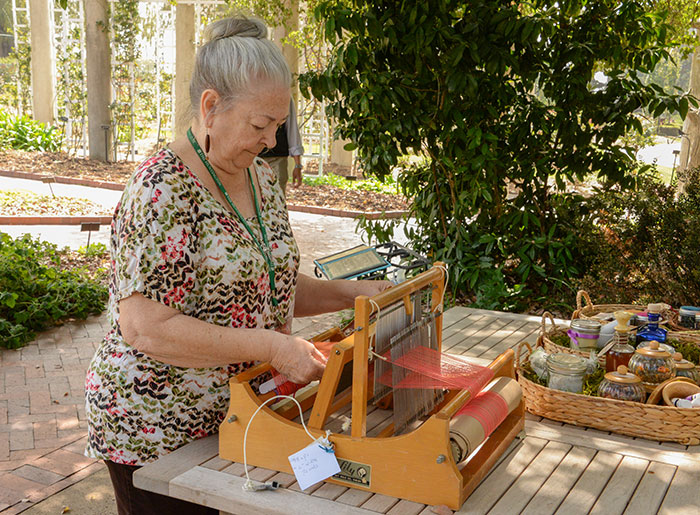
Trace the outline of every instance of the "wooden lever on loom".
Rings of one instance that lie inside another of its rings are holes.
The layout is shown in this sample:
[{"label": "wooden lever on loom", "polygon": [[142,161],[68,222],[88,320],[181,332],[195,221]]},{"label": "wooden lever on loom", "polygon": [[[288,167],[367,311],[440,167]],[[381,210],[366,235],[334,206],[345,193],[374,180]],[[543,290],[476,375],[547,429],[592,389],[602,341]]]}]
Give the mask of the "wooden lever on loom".
[{"label": "wooden lever on loom", "polygon": [[[442,303],[444,288],[444,268],[437,263],[433,268],[372,298],[357,297],[355,307],[355,332],[346,338],[336,329],[318,336],[325,341],[335,341],[323,376],[318,386],[301,391],[296,397],[305,409],[311,408],[307,426],[314,437],[324,436],[326,422],[333,417],[337,426],[342,408],[352,401],[352,422],[350,434],[333,432],[330,436],[343,472],[325,481],[432,505],[443,504],[457,510],[524,426],[524,406],[522,402],[467,460],[459,464],[454,461],[451,449],[449,432],[451,419],[473,397],[471,392],[459,390],[449,390],[439,405],[416,427],[398,436],[388,429],[375,435],[367,435],[367,405],[373,390],[369,351],[373,342],[377,311],[398,304],[407,312],[414,307],[407,299],[420,292],[431,291],[430,311],[435,315],[435,329],[441,342]],[[291,402],[276,410],[266,406],[259,410],[247,433],[247,464],[292,473],[288,457],[311,443],[301,424],[291,419],[298,416],[298,408]],[[242,462],[244,433],[247,423],[265,399],[253,391],[248,381],[269,367],[262,365],[256,370],[249,370],[230,381],[231,397],[228,414],[220,427],[219,449],[221,458]],[[488,365],[495,377],[514,377],[514,353],[509,349]],[[353,476],[348,471],[363,472]]]}]

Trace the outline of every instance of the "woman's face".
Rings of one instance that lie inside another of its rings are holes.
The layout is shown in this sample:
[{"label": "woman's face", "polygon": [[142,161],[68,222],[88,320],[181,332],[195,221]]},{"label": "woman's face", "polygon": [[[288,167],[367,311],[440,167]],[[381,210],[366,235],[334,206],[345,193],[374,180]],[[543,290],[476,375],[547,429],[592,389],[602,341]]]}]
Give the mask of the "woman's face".
[{"label": "woman's face", "polygon": [[275,147],[275,134],[278,128],[289,117],[290,89],[268,82],[260,82],[251,88],[253,92],[238,99],[227,109],[211,114],[208,121],[210,140],[209,160],[216,166],[231,174],[250,166],[256,156],[266,148]]}]

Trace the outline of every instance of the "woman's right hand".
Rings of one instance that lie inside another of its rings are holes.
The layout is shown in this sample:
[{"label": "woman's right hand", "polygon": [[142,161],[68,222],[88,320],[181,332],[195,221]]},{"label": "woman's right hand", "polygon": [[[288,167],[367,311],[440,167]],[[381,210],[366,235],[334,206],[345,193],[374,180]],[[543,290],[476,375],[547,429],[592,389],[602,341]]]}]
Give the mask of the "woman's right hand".
[{"label": "woman's right hand", "polygon": [[299,337],[283,335],[279,333],[280,337],[274,342],[270,352],[271,357],[270,362],[273,367],[291,381],[300,384],[306,384],[322,377],[325,367],[326,359],[320,351],[311,343]]}]

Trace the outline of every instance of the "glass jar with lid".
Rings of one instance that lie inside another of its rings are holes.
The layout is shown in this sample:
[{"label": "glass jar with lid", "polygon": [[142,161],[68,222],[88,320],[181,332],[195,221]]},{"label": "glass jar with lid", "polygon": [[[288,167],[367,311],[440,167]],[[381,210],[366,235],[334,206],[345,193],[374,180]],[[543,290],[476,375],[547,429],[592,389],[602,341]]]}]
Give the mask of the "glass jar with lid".
[{"label": "glass jar with lid", "polygon": [[567,332],[570,339],[570,348],[585,352],[597,349],[597,342],[601,329],[602,325],[599,321],[587,319],[573,319],[570,324],[570,328]]},{"label": "glass jar with lid", "polygon": [[598,390],[598,395],[601,397],[627,401],[644,402],[646,397],[646,392],[641,380],[639,377],[629,372],[627,366],[621,365],[614,371],[606,373],[604,378],[600,384]]},{"label": "glass jar with lid", "polygon": [[676,368],[672,355],[667,351],[661,348],[658,341],[651,341],[647,347],[638,347],[629,362],[628,370],[640,378],[646,390],[650,392],[658,385],[666,380],[675,376]]},{"label": "glass jar with lid", "polygon": [[700,386],[700,370],[693,363],[689,361],[684,359],[681,353],[675,353],[673,356],[676,367],[676,377],[685,377],[691,380]]},{"label": "glass jar with lid", "polygon": [[679,309],[679,324],[684,327],[688,329],[695,329],[695,320],[697,315],[700,314],[700,307],[694,306],[681,306]]},{"label": "glass jar with lid", "polygon": [[582,393],[583,387],[583,380],[586,373],[587,367],[586,359],[577,355],[566,353],[551,354],[547,357],[548,387],[553,389],[575,393]]},{"label": "glass jar with lid", "polygon": [[[672,357],[675,353],[676,351],[672,344],[667,343],[663,343],[659,342],[659,348],[668,352]],[[644,341],[640,343],[639,343],[636,348],[638,349],[643,348],[648,348],[651,342],[652,341]]]}]

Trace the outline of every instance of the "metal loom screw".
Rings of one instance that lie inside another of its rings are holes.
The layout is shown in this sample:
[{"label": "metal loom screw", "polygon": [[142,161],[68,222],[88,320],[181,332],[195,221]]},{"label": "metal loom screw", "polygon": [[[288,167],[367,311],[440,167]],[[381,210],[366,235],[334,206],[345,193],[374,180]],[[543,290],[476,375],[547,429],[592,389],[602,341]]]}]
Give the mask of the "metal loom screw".
[{"label": "metal loom screw", "polygon": [[335,354],[338,355],[342,354],[341,353],[339,350],[335,350]]},{"label": "metal loom screw", "polygon": [[437,458],[436,462],[439,464],[445,462],[446,458],[446,456],[442,454],[440,454]]},{"label": "metal loom screw", "polygon": [[230,423],[237,421],[237,416],[234,414],[229,417],[227,421]]}]

